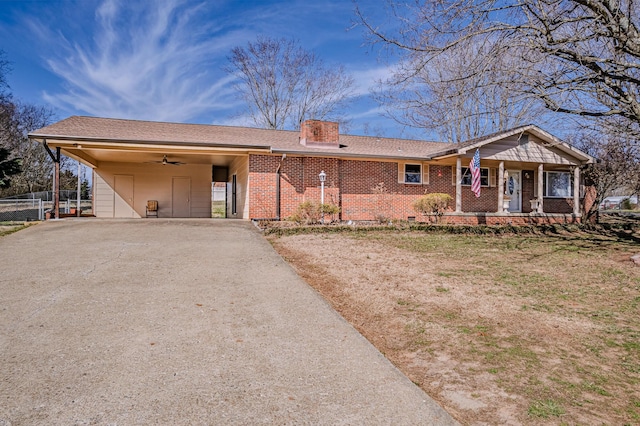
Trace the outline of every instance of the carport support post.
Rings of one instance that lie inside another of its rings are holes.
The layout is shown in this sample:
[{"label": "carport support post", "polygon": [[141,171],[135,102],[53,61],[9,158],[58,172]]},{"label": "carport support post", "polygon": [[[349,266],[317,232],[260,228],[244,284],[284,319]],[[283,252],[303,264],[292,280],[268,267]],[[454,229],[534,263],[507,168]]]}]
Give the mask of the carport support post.
[{"label": "carport support post", "polygon": [[54,201],[53,210],[54,216],[57,220],[59,217],[60,181],[60,152],[61,148],[56,146],[56,158],[54,161]]},{"label": "carport support post", "polygon": [[43,142],[43,145],[47,152],[53,160],[54,164],[53,189],[53,201],[52,218],[59,219],[59,192],[60,170],[60,166],[61,148],[56,146],[56,154],[54,155],[47,143],[46,138]]},{"label": "carport support post", "polygon": [[78,162],[78,171],[77,182],[78,180],[77,187],[77,206],[76,211],[77,217],[80,217],[81,215],[80,207],[81,203],[81,164],[79,160]]}]

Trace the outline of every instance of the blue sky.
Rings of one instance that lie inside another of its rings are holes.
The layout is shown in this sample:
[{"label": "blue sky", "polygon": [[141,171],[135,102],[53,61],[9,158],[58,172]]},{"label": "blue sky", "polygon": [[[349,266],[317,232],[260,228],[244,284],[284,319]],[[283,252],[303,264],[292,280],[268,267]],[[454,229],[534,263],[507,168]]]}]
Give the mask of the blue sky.
[{"label": "blue sky", "polygon": [[[369,97],[371,87],[388,73],[388,65],[380,61],[377,52],[366,45],[362,28],[354,27],[353,3],[349,0],[238,1],[220,0],[201,1],[181,0],[0,0],[0,46],[14,68],[8,79],[14,97],[27,102],[50,105],[59,119],[72,115],[82,115],[210,124],[251,125],[247,118],[237,115],[241,105],[231,88],[232,78],[223,69],[231,48],[255,40],[258,35],[298,39],[305,48],[316,52],[326,65],[342,64],[357,81],[356,99],[351,114],[352,123],[349,134],[373,134],[391,137],[416,137],[420,132],[403,128],[380,116],[380,109]],[[360,2],[366,12],[374,15],[382,12],[381,1]]]}]

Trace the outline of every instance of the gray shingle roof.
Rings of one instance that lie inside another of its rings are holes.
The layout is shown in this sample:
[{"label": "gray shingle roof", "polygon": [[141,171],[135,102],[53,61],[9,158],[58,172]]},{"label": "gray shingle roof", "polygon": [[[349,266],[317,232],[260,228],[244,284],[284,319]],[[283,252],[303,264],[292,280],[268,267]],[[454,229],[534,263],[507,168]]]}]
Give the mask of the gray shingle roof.
[{"label": "gray shingle roof", "polygon": [[133,143],[153,143],[183,145],[222,146],[256,148],[263,148],[282,153],[299,153],[308,155],[401,158],[426,158],[432,153],[456,146],[448,143],[366,136],[339,135],[340,148],[312,148],[299,143],[299,131],[289,131],[227,126],[157,122],[77,116],[73,116],[30,133],[30,137],[35,139],[126,142]]},{"label": "gray shingle roof", "polygon": [[320,148],[301,145],[299,131],[289,131],[214,125],[174,123],[116,119],[78,116],[73,116],[30,133],[30,137],[36,139],[115,142],[124,143],[140,143],[213,147],[236,147],[250,149],[267,149],[276,153],[281,153],[339,157],[362,157],[400,159],[431,159],[465,152],[471,148],[483,145],[522,132],[532,133],[576,157],[592,163],[593,158],[556,138],[552,135],[533,125],[527,125],[477,138],[457,144],[428,141],[363,136],[339,135],[340,148]]}]

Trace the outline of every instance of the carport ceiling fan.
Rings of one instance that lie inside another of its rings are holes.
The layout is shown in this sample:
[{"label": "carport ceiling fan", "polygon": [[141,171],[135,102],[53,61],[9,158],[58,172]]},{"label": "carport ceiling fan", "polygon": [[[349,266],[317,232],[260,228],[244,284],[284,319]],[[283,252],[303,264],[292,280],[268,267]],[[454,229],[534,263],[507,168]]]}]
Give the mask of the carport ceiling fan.
[{"label": "carport ceiling fan", "polygon": [[164,155],[162,160],[154,161],[149,162],[152,163],[156,163],[164,165],[182,165],[187,164],[179,161],[169,161],[167,157],[167,155]]}]

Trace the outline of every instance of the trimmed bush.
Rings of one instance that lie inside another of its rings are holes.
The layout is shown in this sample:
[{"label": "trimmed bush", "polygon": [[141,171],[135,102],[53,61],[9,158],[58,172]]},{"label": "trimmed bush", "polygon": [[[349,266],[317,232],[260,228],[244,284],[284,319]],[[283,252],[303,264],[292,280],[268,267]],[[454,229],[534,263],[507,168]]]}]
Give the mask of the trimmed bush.
[{"label": "trimmed bush", "polygon": [[437,222],[438,217],[442,216],[448,207],[448,203],[453,199],[449,194],[441,193],[430,193],[424,195],[413,203],[413,207],[415,211],[423,215],[433,215]]},{"label": "trimmed bush", "polygon": [[319,223],[321,220],[324,213],[325,222],[332,222],[336,219],[336,215],[340,213],[340,208],[333,204],[322,204],[311,201],[305,201],[298,206],[295,214],[288,218],[290,220],[300,224],[310,225]]}]

